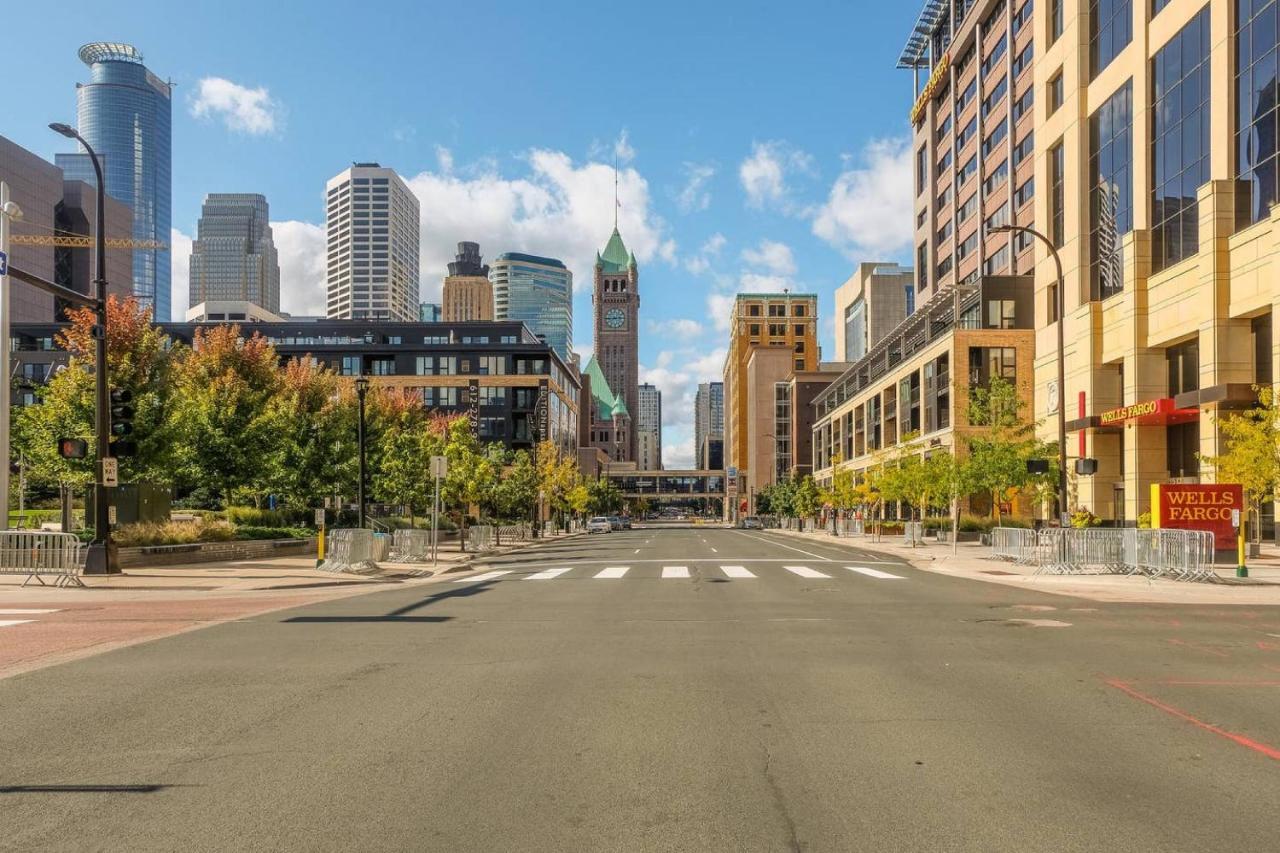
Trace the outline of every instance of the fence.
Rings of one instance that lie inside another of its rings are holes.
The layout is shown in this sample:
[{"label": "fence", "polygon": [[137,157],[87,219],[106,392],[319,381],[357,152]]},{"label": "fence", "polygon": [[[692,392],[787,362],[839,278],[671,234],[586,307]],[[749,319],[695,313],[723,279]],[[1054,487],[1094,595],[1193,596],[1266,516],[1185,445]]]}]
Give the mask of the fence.
[{"label": "fence", "polygon": [[1170,577],[1177,580],[1214,580],[1214,539],[1212,534],[1204,531],[1119,529],[1066,529],[1054,528],[1037,531],[1013,528],[996,528],[991,531],[992,557],[1035,567],[1038,573],[1064,574],[1107,573],[1142,574],[1151,577]]},{"label": "fence", "polygon": [[326,558],[319,568],[323,571],[341,572],[366,571],[377,568],[377,563],[386,558],[392,544],[392,537],[368,529],[348,528],[331,530],[326,536]]},{"label": "fence", "polygon": [[41,576],[54,576],[53,586],[84,586],[79,576],[83,567],[83,548],[78,538],[70,533],[37,531],[1,530],[0,535],[0,574],[26,575],[23,587],[34,577],[41,585],[46,585]]},{"label": "fence", "polygon": [[431,557],[431,531],[414,529],[398,529],[393,532],[388,560],[392,562],[423,562]]},{"label": "fence", "polygon": [[904,523],[904,543],[912,546],[923,545],[924,533],[923,522],[908,521]]}]

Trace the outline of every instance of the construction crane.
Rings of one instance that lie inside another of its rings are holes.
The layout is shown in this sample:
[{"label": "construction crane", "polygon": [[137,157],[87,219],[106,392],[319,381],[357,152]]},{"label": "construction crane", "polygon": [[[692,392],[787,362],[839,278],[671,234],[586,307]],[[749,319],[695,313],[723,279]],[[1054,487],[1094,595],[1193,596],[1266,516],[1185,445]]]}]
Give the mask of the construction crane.
[{"label": "construction crane", "polygon": [[[91,248],[97,244],[94,237],[70,234],[44,235],[26,235],[10,235],[11,245],[48,246],[74,248]],[[167,251],[169,247],[166,242],[151,240],[139,240],[124,238],[107,238],[106,243],[107,249],[133,249]]]}]

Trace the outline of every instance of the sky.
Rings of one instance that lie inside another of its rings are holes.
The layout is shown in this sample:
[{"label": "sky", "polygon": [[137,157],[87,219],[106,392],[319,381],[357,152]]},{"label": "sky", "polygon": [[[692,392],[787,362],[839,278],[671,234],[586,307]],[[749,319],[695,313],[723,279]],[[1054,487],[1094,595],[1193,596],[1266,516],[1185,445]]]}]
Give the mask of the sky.
[{"label": "sky", "polygon": [[693,400],[698,382],[721,379],[734,293],[789,290],[818,294],[823,355],[834,360],[833,292],[861,261],[911,261],[910,73],[893,68],[919,8],[916,2],[647,2],[643,3],[497,2],[223,2],[131,3],[61,4],[56,22],[40,4],[18,4],[4,13],[9,80],[0,114],[0,133],[47,159],[69,147],[46,127],[51,120],[75,122],[75,84],[88,76],[75,51],[88,41],[123,41],[139,47],[152,71],[173,81],[173,301],[175,317],[186,308],[189,252],[203,198],[208,192],[259,192],[267,196],[282,269],[282,310],[313,315],[324,311],[324,182],[356,161],[376,161],[401,173],[421,203],[421,299],[438,302],[443,274],[460,240],[478,241],[486,258],[517,251],[562,258],[575,274],[574,349],[591,354],[591,266],[614,226],[614,162],[618,162],[619,230],[640,264],[640,376],[663,390],[665,465],[688,468],[693,460]]}]

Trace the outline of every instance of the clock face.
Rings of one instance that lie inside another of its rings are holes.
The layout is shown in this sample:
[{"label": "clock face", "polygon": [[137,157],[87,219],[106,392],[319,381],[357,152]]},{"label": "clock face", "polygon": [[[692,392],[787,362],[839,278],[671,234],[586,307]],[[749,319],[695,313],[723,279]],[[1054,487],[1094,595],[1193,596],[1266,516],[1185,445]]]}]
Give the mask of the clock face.
[{"label": "clock face", "polygon": [[618,308],[614,308],[607,311],[605,315],[605,321],[608,327],[615,329],[621,329],[625,322],[625,314],[623,310]]}]

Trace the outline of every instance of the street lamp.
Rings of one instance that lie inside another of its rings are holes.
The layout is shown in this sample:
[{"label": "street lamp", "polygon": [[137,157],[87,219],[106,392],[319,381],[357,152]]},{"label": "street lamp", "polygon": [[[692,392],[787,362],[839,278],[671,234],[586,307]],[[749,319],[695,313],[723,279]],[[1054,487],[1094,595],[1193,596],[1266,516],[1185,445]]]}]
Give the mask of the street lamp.
[{"label": "street lamp", "polygon": [[[7,529],[9,525],[9,482],[11,394],[10,373],[10,334],[11,312],[10,288],[6,273],[0,276],[0,344],[0,402],[0,495],[3,501],[3,522],[0,527]],[[10,248],[10,234],[11,222],[23,220],[23,212],[19,205],[9,198],[8,184],[0,181],[0,252],[7,258]]]},{"label": "street lamp", "polygon": [[1057,249],[1051,240],[1040,232],[1027,226],[1005,224],[989,228],[987,233],[1025,233],[1041,241],[1048,250],[1054,261],[1056,272],[1057,369],[1057,411],[1059,456],[1058,491],[1060,522],[1065,528],[1069,510],[1067,480],[1066,408],[1065,389],[1065,292],[1061,260]]},{"label": "street lamp", "polygon": [[[119,572],[115,546],[111,540],[108,491],[104,481],[105,460],[110,456],[109,391],[107,369],[107,302],[105,212],[105,179],[100,159],[93,149],[75,129],[64,123],[49,123],[50,129],[63,136],[78,141],[90,157],[97,179],[95,235],[96,244],[94,285],[96,322],[93,334],[95,341],[95,440],[97,469],[94,486],[94,537],[86,552],[85,574],[113,574]],[[7,350],[8,343],[6,339],[3,343]]]},{"label": "street lamp", "polygon": [[357,490],[358,512],[358,527],[364,529],[366,521],[366,454],[365,431],[365,402],[369,384],[368,378],[361,373],[354,381],[358,402],[358,486]]}]

